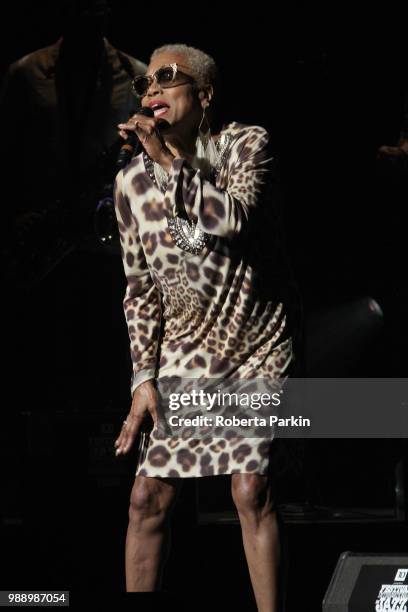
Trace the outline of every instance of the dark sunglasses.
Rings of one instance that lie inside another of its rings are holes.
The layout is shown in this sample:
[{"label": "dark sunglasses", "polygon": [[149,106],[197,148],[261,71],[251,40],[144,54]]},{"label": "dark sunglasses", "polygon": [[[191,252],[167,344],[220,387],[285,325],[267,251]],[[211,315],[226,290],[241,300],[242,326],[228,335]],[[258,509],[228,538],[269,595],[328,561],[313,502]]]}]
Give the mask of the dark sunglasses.
[{"label": "dark sunglasses", "polygon": [[139,97],[144,97],[154,80],[160,87],[165,88],[172,87],[186,83],[191,83],[195,80],[190,76],[180,71],[177,63],[173,63],[162,66],[151,75],[139,76],[133,79],[132,84],[132,91]]}]

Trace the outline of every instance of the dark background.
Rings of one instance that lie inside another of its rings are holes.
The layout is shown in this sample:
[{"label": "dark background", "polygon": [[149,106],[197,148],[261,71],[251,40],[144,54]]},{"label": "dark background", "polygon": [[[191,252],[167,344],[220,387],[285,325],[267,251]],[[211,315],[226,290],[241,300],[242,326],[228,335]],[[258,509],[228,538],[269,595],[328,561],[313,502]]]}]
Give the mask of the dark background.
[{"label": "dark background", "polygon": [[[402,12],[395,3],[379,10],[329,3],[301,8],[285,3],[216,4],[188,3],[139,5],[121,1],[114,3],[106,36],[113,45],[146,62],[153,48],[168,42],[185,42],[213,54],[223,76],[223,111],[226,119],[263,125],[271,131],[274,149],[280,160],[288,244],[307,319],[317,310],[349,303],[364,295],[375,299],[384,313],[384,328],[361,353],[357,345],[352,372],[356,376],[406,377],[407,301],[405,262],[405,215],[407,180],[376,162],[376,151],[381,144],[396,144],[402,119],[404,93],[408,88],[408,57]],[[117,412],[117,423],[106,413],[98,424],[95,414],[71,415],[64,410],[59,418],[21,417],[21,390],[29,406],[29,390],[15,389],[20,401],[5,402],[4,413],[18,429],[3,447],[3,468],[7,474],[3,498],[7,578],[0,588],[49,588],[96,589],[102,580],[114,591],[123,589],[123,541],[133,468],[132,455],[115,468],[99,449],[115,436],[122,414]],[[382,507],[394,504],[394,469],[401,452],[397,441],[328,441],[309,447],[307,464],[302,473],[302,491],[283,486],[283,501],[309,501],[329,505]],[[294,592],[310,587],[310,610],[317,609],[341,550],[404,550],[407,532],[397,526],[321,526],[314,521],[288,531],[291,565],[292,604],[299,603]],[[237,526],[197,528],[192,518],[195,493],[191,482],[175,523],[177,546],[169,572],[168,589],[178,592],[176,568],[184,568],[190,587],[204,574],[190,565],[190,544],[196,549],[212,542],[203,558],[207,578],[220,588],[248,598],[248,585]],[[0,71],[2,76],[9,63],[38,48],[52,44],[59,36],[56,2],[16,2],[3,5],[0,32],[2,47]],[[22,156],[35,151],[35,143],[26,143]],[[241,572],[242,581],[220,579]],[[354,335],[348,334],[343,341],[353,347]]]},{"label": "dark background", "polygon": [[[114,2],[106,36],[115,46],[147,62],[152,49],[167,42],[180,41],[202,48],[214,56],[222,74],[224,119],[261,124],[271,131],[273,145],[281,163],[283,185],[286,190],[287,233],[297,278],[308,303],[315,305],[366,294],[375,297],[383,309],[389,307],[389,299],[401,291],[404,254],[402,250],[404,202],[398,189],[385,189],[375,159],[377,146],[396,143],[402,118],[404,92],[408,88],[406,40],[403,29],[404,19],[398,3],[388,3],[380,9],[364,9],[344,4],[315,3],[303,8],[289,3],[261,3],[240,8],[227,4],[206,10],[182,1],[173,7],[160,3],[149,11],[125,2]],[[58,3],[44,2],[6,4],[1,25],[2,52],[0,69],[3,74],[10,62],[31,51],[54,42],[59,36]],[[400,365],[400,357],[395,354],[392,367],[395,376]],[[387,321],[395,317],[394,309]],[[27,142],[28,151],[34,145]]]}]

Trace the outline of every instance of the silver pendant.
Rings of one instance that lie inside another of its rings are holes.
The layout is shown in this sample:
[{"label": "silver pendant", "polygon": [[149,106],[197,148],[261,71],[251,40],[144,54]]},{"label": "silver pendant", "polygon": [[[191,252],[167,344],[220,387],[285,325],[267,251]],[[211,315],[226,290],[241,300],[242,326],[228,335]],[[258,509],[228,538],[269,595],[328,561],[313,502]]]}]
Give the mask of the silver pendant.
[{"label": "silver pendant", "polygon": [[[167,223],[170,234],[174,242],[178,247],[187,252],[198,255],[210,241],[211,235],[199,229],[193,221],[181,217],[177,215],[167,217]],[[144,162],[150,177],[154,183],[161,191],[164,194],[166,190],[168,178],[166,173],[159,164],[154,163],[148,155],[144,152]],[[219,172],[225,160],[226,156],[231,140],[231,136],[227,134],[223,134],[217,142],[216,145],[219,155],[219,161],[214,170],[215,175]]]},{"label": "silver pendant", "polygon": [[198,255],[209,241],[210,235],[197,228],[195,222],[176,216],[171,217],[167,217],[167,222],[170,235],[177,246],[182,249],[193,254]]}]

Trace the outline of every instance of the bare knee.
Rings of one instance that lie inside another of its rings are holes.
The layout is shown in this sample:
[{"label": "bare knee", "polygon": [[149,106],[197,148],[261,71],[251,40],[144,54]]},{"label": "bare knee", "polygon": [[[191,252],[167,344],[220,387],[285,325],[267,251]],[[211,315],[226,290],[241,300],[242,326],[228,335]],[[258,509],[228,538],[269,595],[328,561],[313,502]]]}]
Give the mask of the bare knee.
[{"label": "bare knee", "polygon": [[134,483],[130,497],[129,516],[129,520],[136,525],[140,525],[143,522],[148,522],[152,527],[156,527],[165,522],[168,515],[174,499],[175,492],[173,487],[163,481],[153,478],[149,478],[141,476],[137,476]]},{"label": "bare knee", "polygon": [[258,474],[244,474],[233,474],[231,480],[231,487],[232,497],[240,517],[255,520],[260,520],[266,516],[273,514],[275,509],[272,497],[271,487],[266,476],[262,476]]}]

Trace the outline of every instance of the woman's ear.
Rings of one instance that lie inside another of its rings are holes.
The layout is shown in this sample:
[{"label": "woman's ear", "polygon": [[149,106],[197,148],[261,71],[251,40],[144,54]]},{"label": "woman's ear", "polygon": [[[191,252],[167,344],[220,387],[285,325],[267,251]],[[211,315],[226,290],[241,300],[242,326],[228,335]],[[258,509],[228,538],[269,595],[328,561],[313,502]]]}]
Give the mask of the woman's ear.
[{"label": "woman's ear", "polygon": [[212,85],[208,85],[200,90],[199,93],[199,98],[201,105],[202,108],[205,109],[210,105],[211,100],[213,96],[213,87]]}]

